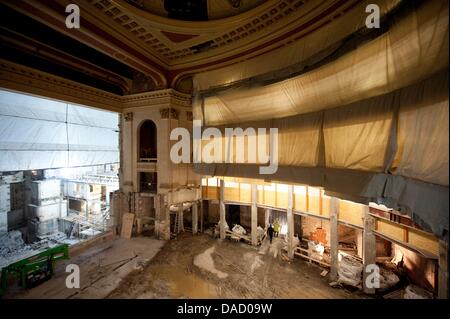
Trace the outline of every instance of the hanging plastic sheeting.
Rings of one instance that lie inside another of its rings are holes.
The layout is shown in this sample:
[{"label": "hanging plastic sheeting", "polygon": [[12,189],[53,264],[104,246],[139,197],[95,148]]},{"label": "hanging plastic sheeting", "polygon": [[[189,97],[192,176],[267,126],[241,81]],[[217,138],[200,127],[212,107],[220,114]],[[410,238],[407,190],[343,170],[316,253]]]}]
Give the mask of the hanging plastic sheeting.
[{"label": "hanging plastic sheeting", "polygon": [[[231,84],[249,78],[286,68],[290,68],[293,64],[301,63],[307,65],[313,61],[319,56],[330,54],[345,38],[365,26],[365,22],[367,17],[366,8],[369,4],[377,4],[380,9],[380,16],[383,17],[398,6],[400,0],[368,0],[355,3],[349,1],[344,14],[338,14],[334,7],[337,1],[310,1],[302,3],[302,9],[305,14],[297,18],[296,23],[299,29],[295,34],[296,41],[285,45],[278,49],[233,65],[210,71],[195,74],[194,79],[195,90],[200,91]],[[322,7],[321,15],[327,14],[322,20],[318,19],[311,24],[311,14],[318,6]],[[215,0],[208,3],[215,3]]]},{"label": "hanging plastic sheeting", "polygon": [[111,163],[119,162],[118,137],[118,117],[115,113],[97,110],[90,108],[23,94],[0,90],[0,171],[9,171],[87,166]]},{"label": "hanging plastic sheeting", "polygon": [[231,90],[204,97],[202,103],[205,125],[217,125],[231,123],[239,123],[248,121],[284,117],[327,109],[384,94],[415,83],[448,66],[448,2],[435,0],[423,3],[418,9],[402,19],[387,32],[330,63],[312,71],[281,82],[256,88]]}]

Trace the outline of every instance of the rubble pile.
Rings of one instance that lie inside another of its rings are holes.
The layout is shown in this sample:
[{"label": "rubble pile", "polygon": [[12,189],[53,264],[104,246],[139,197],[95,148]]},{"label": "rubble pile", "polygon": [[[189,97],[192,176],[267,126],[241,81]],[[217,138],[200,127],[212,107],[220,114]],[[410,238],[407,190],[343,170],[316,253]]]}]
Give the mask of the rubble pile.
[{"label": "rubble pile", "polygon": [[258,241],[261,241],[265,234],[265,230],[260,226],[258,226],[257,229],[257,237]]},{"label": "rubble pile", "polygon": [[236,224],[232,229],[233,232],[240,235],[245,235],[247,234],[246,230],[241,226],[242,225]]},{"label": "rubble pile", "polygon": [[360,285],[361,281],[363,266],[361,262],[355,259],[348,255],[341,254],[342,258],[339,262],[338,274],[338,278],[337,283],[344,284],[356,287]]},{"label": "rubble pile", "polygon": [[0,236],[0,269],[12,263],[22,259],[26,258],[35,254],[35,250],[33,250],[31,246],[25,244],[22,238],[22,235],[20,231],[12,231]]},{"label": "rubble pile", "polygon": [[429,292],[428,291],[417,286],[412,284],[409,284],[405,289],[403,296],[404,299],[432,299],[433,295]]}]

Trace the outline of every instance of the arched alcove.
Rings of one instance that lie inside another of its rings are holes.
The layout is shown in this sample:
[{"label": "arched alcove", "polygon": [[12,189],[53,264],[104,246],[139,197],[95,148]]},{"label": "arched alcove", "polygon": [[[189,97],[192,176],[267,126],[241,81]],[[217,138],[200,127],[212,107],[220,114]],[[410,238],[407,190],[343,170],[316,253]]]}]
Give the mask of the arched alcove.
[{"label": "arched alcove", "polygon": [[157,130],[156,126],[154,122],[150,120],[145,120],[141,125],[139,131],[139,156],[140,162],[152,162],[157,161]]}]

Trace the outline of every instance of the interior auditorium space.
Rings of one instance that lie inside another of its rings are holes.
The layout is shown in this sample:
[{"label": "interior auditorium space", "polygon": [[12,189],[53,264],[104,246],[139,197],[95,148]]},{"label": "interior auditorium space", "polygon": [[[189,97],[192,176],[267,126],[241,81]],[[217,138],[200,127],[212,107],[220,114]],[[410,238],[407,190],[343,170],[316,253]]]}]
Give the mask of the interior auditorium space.
[{"label": "interior auditorium space", "polygon": [[449,1],[432,0],[0,0],[0,299],[444,299],[448,299],[449,177]]}]

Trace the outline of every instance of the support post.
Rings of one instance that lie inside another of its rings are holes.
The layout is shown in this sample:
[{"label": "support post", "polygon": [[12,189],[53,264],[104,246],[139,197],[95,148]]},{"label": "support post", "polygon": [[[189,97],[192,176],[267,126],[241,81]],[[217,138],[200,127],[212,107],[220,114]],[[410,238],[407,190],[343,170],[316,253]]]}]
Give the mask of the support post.
[{"label": "support post", "polygon": [[225,239],[225,213],[224,194],[224,181],[222,178],[220,181],[220,186],[219,203],[220,223],[220,239]]},{"label": "support post", "polygon": [[200,200],[200,232],[203,233],[204,214],[204,201],[202,200]]},{"label": "support post", "polygon": [[338,227],[339,205],[339,199],[331,196],[330,205],[330,255],[331,253],[330,277],[331,281],[336,281],[338,278],[337,269],[338,271]]},{"label": "support post", "polygon": [[253,246],[257,246],[257,205],[257,185],[255,184],[251,184],[251,238],[252,244]]},{"label": "support post", "polygon": [[376,238],[374,232],[375,224],[375,220],[369,213],[369,206],[364,206],[364,219],[363,242],[363,291],[368,294],[375,294],[375,288],[371,287],[367,287],[366,283],[366,279],[370,272],[366,272],[366,267],[371,264],[376,265]]},{"label": "support post", "polygon": [[161,213],[161,207],[163,207],[163,203],[161,206],[161,196],[158,194],[153,197],[154,198],[155,216],[155,222],[154,233],[156,238],[159,238],[160,234],[160,230],[158,226],[159,226]]},{"label": "support post", "polygon": [[271,209],[267,208],[265,210],[265,229],[267,230],[269,225],[270,219],[270,210]]},{"label": "support post", "polygon": [[178,218],[178,226],[177,233],[184,232],[184,218],[183,214],[184,214],[183,208],[183,204],[181,203],[182,204],[178,204],[178,213],[176,217]]},{"label": "support post", "polygon": [[195,201],[192,206],[192,232],[194,235],[198,233],[198,203],[199,202]]},{"label": "support post", "polygon": [[449,299],[448,274],[448,246],[445,241],[439,239],[439,259],[438,264],[439,262],[438,277],[438,299]]},{"label": "support post", "polygon": [[292,259],[294,256],[294,248],[293,244],[294,240],[293,241],[294,235],[294,226],[293,205],[293,187],[292,185],[288,185],[287,207],[287,224],[288,228],[287,232],[288,240],[288,257]]}]

